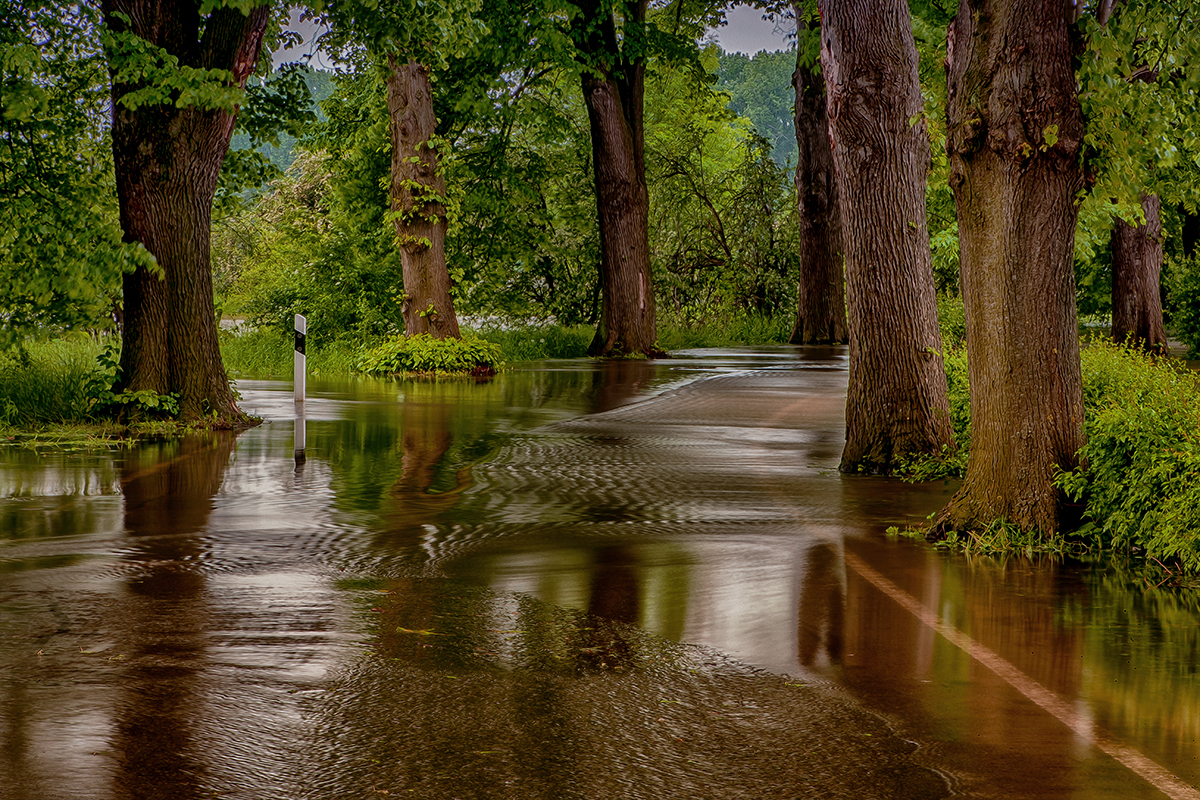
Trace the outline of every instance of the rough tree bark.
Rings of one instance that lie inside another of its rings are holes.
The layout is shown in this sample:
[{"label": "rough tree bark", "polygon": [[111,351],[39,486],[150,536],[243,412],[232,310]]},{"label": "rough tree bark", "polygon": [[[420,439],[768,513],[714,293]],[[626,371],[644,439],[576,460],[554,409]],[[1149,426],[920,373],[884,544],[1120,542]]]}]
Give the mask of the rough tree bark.
[{"label": "rough tree bark", "polygon": [[846,443],[840,468],[845,471],[889,472],[900,455],[933,452],[953,444],[926,219],[925,188],[930,155],[918,78],[918,63],[907,3],[902,0],[822,0],[821,57],[827,93],[830,138],[837,178],[846,255],[850,354]]},{"label": "rough tree bark", "polygon": [[[210,251],[211,209],[220,171],[235,124],[236,111],[190,106],[178,108],[171,102],[127,107],[121,100],[143,86],[114,81],[112,138],[121,222],[126,242],[141,242],[155,257],[162,272],[161,277],[141,268],[124,278],[121,389],[179,395],[180,417],[191,421],[211,414],[216,425],[244,425],[248,418],[238,409],[220,357],[213,299]],[[231,71],[235,85],[243,87],[258,60],[270,7],[256,6],[247,14],[226,6],[202,18],[195,4],[160,3],[153,0],[104,0],[105,25],[117,32],[131,32],[179,59],[180,66]]]},{"label": "rough tree bark", "polygon": [[1113,230],[1111,240],[1112,270],[1112,337],[1118,343],[1129,343],[1151,352],[1165,354],[1168,350],[1160,292],[1160,279],[1163,260],[1163,238],[1160,198],[1156,195],[1143,195],[1141,201],[1146,220],[1144,225],[1133,226],[1118,218]]},{"label": "rough tree bark", "polygon": [[1026,530],[1057,531],[1061,499],[1052,481],[1056,469],[1072,469],[1084,440],[1081,377],[1072,250],[1077,216],[1076,196],[1084,184],[1080,155],[1084,126],[1076,91],[1069,27],[1071,0],[962,0],[948,35],[948,148],[959,229],[962,291],[966,309],[966,340],[970,358],[972,436],[965,482],[936,521],[932,534],[984,526],[1002,517]]},{"label": "rough tree bark", "polygon": [[[645,59],[644,53],[625,54],[618,39],[610,5],[594,1],[576,3],[581,12],[574,20],[577,45],[585,66],[580,80],[589,116],[601,251],[602,314],[599,329],[590,349],[591,355],[616,356],[635,354],[658,356],[655,308],[648,238],[649,200],[645,174],[643,107],[644,103]],[[627,45],[631,36],[641,36],[649,0],[635,0],[629,4],[622,31]]]},{"label": "rough tree bark", "polygon": [[391,181],[392,212],[401,254],[405,297],[402,308],[406,335],[428,333],[437,338],[459,338],[460,333],[450,293],[451,284],[445,256],[446,212],[444,201],[446,189],[444,177],[438,169],[438,152],[429,143],[437,131],[428,68],[412,60],[402,63],[390,55],[387,90],[392,148]]},{"label": "rough tree bark", "polygon": [[[848,341],[844,285],[842,234],[837,183],[829,138],[824,77],[815,64],[805,63],[805,47],[797,45],[797,66],[792,77],[795,94],[794,126],[798,152],[795,181],[799,213],[800,265],[797,317],[789,342],[793,344],[842,344]],[[795,7],[799,41],[820,31],[807,31],[800,7]]]}]

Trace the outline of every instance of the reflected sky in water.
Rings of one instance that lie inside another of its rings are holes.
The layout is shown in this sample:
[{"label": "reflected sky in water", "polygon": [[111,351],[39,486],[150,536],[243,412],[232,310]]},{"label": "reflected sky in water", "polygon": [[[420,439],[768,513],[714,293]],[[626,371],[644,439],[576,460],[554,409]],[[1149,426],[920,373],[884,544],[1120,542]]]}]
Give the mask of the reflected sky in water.
[{"label": "reflected sky in water", "polygon": [[[1140,588],[1129,574],[1061,564],[965,558],[883,536],[886,526],[919,521],[946,501],[955,486],[838,475],[847,367],[844,348],[749,348],[684,352],[665,362],[542,362],[483,381],[312,380],[303,412],[304,458],[296,458],[297,415],[288,381],[241,381],[243,405],[265,423],[236,437],[218,434],[83,454],[0,448],[0,798],[646,797],[893,797],[1118,798],[1185,797],[1200,780],[1200,605],[1193,594]],[[1096,742],[1114,742],[1157,766],[1157,776],[1105,753]],[[1021,682],[1040,687],[1074,728],[1030,700]]]}]

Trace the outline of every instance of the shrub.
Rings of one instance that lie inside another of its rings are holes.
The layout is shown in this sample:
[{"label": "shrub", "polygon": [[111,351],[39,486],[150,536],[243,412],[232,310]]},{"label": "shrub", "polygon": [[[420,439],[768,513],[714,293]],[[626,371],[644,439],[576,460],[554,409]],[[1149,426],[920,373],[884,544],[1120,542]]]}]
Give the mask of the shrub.
[{"label": "shrub", "polygon": [[439,339],[427,334],[420,334],[413,336],[401,336],[382,344],[369,351],[360,361],[359,370],[371,374],[396,374],[408,372],[425,373],[457,373],[492,374],[502,363],[500,347],[494,343],[473,337],[458,339],[449,338]]},{"label": "shrub", "polygon": [[1177,264],[1170,277],[1169,283],[1170,315],[1171,327],[1175,336],[1187,345],[1189,358],[1200,358],[1200,257],[1192,257]]},{"label": "shrub", "polygon": [[1097,341],[1083,353],[1086,446],[1080,452],[1082,466],[1057,477],[1057,484],[1074,500],[1087,500],[1086,522],[1079,533],[1106,547],[1150,558],[1169,568],[1176,566],[1189,573],[1200,573],[1200,380],[1176,361],[1154,358],[1140,351]]},{"label": "shrub", "polygon": [[[1167,570],[1200,575],[1200,378],[1178,361],[1159,358],[1104,340],[1095,340],[1081,351],[1086,444],[1079,453],[1081,466],[1056,476],[1056,483],[1073,501],[1086,501],[1085,523],[1071,538],[1084,547],[1106,548],[1157,562]],[[958,451],[912,458],[901,464],[900,472],[907,480],[929,480],[964,475],[970,439],[969,388],[966,351],[959,347],[945,353],[951,412]],[[1006,532],[1002,520],[981,535]],[[970,535],[975,546],[981,546],[979,536]]]}]

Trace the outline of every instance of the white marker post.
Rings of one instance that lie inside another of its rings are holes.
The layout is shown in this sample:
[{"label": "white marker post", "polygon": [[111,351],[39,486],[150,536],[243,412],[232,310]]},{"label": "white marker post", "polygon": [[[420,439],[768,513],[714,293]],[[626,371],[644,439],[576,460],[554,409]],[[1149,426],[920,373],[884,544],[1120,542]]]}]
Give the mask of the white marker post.
[{"label": "white marker post", "polygon": [[294,424],[294,457],[298,468],[305,462],[306,436],[305,402],[306,386],[306,359],[305,350],[307,321],[304,316],[297,314],[295,318],[294,390],[296,413]]},{"label": "white marker post", "polygon": [[295,344],[294,367],[294,389],[295,403],[300,406],[305,402],[306,358],[305,354],[307,321],[303,315],[297,314],[295,318]]}]

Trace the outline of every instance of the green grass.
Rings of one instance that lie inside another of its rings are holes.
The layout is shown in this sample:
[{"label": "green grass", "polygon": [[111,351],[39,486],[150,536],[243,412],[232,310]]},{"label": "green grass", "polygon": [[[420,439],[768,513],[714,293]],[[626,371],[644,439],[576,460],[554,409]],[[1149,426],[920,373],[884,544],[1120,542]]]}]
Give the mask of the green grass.
[{"label": "green grass", "polygon": [[26,429],[42,426],[91,420],[93,383],[100,373],[96,358],[103,351],[105,342],[84,334],[73,334],[54,341],[32,342],[13,350],[0,351],[0,429]]},{"label": "green grass", "polygon": [[499,346],[501,359],[507,363],[515,363],[549,359],[579,358],[587,355],[587,350],[594,336],[594,327],[585,325],[568,327],[556,325],[545,325],[514,328],[482,328],[474,332],[478,337]]},{"label": "green grass", "polygon": [[758,315],[740,315],[730,319],[714,320],[688,325],[675,324],[667,321],[660,325],[658,333],[658,344],[665,351],[711,347],[751,346],[787,343],[790,336],[794,320],[785,315],[766,317]]},{"label": "green grass", "polygon": [[[229,377],[284,377],[292,375],[294,360],[294,337],[281,335],[278,331],[267,329],[239,332],[221,331],[220,340],[222,359]],[[363,347],[351,342],[341,340],[318,346],[310,340],[306,349],[306,369],[309,376],[348,374],[354,372],[357,364],[363,353]]]}]

